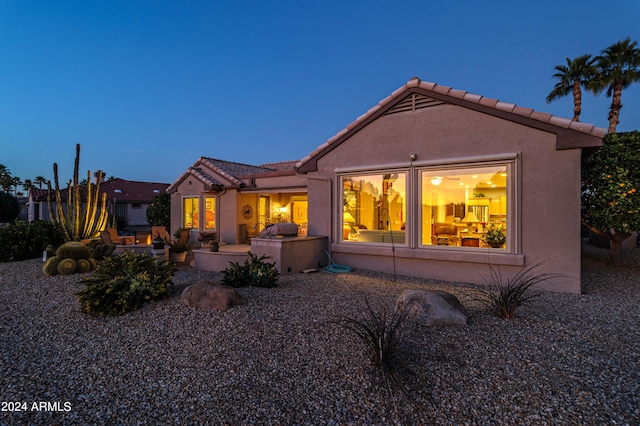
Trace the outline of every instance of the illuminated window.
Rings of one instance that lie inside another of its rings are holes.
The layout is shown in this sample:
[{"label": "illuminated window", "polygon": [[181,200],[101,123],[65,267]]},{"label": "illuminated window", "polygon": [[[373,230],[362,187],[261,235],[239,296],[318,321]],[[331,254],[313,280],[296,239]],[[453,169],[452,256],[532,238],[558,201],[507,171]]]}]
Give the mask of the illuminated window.
[{"label": "illuminated window", "polygon": [[191,228],[198,229],[198,207],[199,197],[187,197],[183,199],[183,228]]},{"label": "illuminated window", "polygon": [[205,229],[211,230],[216,228],[215,203],[215,197],[205,197],[205,212],[206,218]]},{"label": "illuminated window", "polygon": [[390,172],[392,173],[350,175],[341,177],[341,185],[343,194],[342,205],[342,230],[341,239],[345,242],[372,243],[386,243],[405,244],[406,204],[407,179],[405,172]]},{"label": "illuminated window", "polygon": [[[454,246],[484,248],[492,247],[506,250],[507,221],[508,165],[493,165],[489,166],[449,169],[432,169],[420,171],[421,204],[420,208],[421,226],[420,244],[424,246]],[[504,235],[503,242],[499,236]]]}]

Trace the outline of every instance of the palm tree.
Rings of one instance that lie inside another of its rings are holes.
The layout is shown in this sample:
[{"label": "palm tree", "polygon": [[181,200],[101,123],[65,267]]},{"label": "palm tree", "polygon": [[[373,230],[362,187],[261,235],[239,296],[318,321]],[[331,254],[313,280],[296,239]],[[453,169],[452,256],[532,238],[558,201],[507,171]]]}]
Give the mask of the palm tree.
[{"label": "palm tree", "polygon": [[608,116],[609,124],[608,133],[614,133],[619,122],[620,111],[622,107],[621,100],[621,96],[622,90],[630,86],[631,84],[640,80],[640,49],[638,49],[637,41],[631,41],[630,37],[611,45],[602,51],[600,55],[596,57],[598,71],[596,93],[600,93],[606,88],[606,93],[607,97],[613,97]]},{"label": "palm tree", "polygon": [[33,182],[35,184],[37,184],[39,189],[42,189],[42,185],[46,184],[47,183],[47,179],[42,176],[36,176]]},{"label": "palm tree", "polygon": [[16,195],[17,197],[18,187],[22,185],[22,179],[16,176],[15,177],[11,177],[10,182],[10,187],[14,187],[14,195]]},{"label": "palm tree", "polygon": [[551,92],[546,99],[547,103],[566,96],[573,92],[574,104],[574,114],[573,121],[579,121],[579,117],[581,113],[582,95],[581,87],[594,92],[593,79],[595,75],[594,59],[589,53],[572,59],[566,58],[567,65],[558,65],[554,68],[557,72],[552,76],[559,80]]}]

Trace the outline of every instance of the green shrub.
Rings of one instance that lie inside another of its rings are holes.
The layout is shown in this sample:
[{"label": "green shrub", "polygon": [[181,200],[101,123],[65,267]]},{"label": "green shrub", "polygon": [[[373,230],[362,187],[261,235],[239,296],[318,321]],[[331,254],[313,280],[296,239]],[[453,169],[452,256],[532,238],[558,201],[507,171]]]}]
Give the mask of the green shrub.
[{"label": "green shrub", "polygon": [[0,227],[0,262],[16,261],[36,258],[41,257],[43,252],[48,245],[58,246],[64,242],[64,235],[60,226],[56,223],[48,221],[35,221],[33,222],[16,222]]},{"label": "green shrub", "polygon": [[171,294],[173,284],[171,280],[176,270],[174,264],[165,260],[159,264],[154,259],[143,253],[124,253],[117,256],[108,258],[97,267],[93,275],[80,281],[86,288],[76,293],[83,312],[93,315],[117,315],[138,309],[144,302],[158,300],[166,297]]},{"label": "green shrub", "polygon": [[17,198],[10,194],[5,192],[0,191],[0,223],[12,222],[18,217],[20,210],[20,206]]},{"label": "green shrub", "polygon": [[263,260],[271,257],[263,254],[260,258],[248,251],[248,257],[242,266],[237,262],[230,262],[230,267],[222,271],[224,275],[222,279],[222,284],[235,288],[239,287],[248,286],[269,288],[276,287],[279,276],[279,272],[275,267],[275,263],[268,263]]}]

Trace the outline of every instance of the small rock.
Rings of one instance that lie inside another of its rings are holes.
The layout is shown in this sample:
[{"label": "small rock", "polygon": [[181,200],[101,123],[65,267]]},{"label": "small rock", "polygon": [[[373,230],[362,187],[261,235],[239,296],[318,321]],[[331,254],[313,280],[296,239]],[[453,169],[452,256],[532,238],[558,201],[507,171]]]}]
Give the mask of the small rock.
[{"label": "small rock", "polygon": [[206,281],[203,281],[196,284],[186,287],[182,293],[181,298],[181,302],[190,307],[194,307],[205,310],[212,310],[225,311],[234,306],[239,305],[244,303],[244,299],[237,293],[235,289],[219,284]]},{"label": "small rock", "polygon": [[408,308],[408,318],[422,325],[431,326],[466,325],[467,321],[467,317],[460,302],[456,297],[449,293],[441,291],[415,290],[406,290],[401,293],[396,302],[396,309],[400,309],[407,304]]}]

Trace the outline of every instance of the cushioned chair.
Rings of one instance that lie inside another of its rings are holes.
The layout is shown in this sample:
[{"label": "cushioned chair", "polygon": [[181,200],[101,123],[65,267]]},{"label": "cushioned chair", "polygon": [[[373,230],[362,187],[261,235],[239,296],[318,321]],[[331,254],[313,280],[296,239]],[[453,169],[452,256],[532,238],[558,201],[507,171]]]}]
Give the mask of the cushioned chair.
[{"label": "cushioned chair", "polygon": [[432,237],[432,245],[459,245],[460,239],[457,235],[457,229],[455,224],[451,223],[436,223],[434,226],[434,231]]},{"label": "cushioned chair", "polygon": [[170,240],[170,236],[165,226],[152,226],[151,235],[152,235],[152,239],[159,238],[165,241],[165,242],[169,242]]},{"label": "cushioned chair", "polygon": [[[118,244],[122,244],[122,240],[120,236],[118,236],[117,229],[115,228],[107,228],[101,233],[101,237],[105,242],[105,237],[104,232],[107,235],[110,242],[108,244],[114,243]],[[107,244],[106,241],[105,244]]]}]

